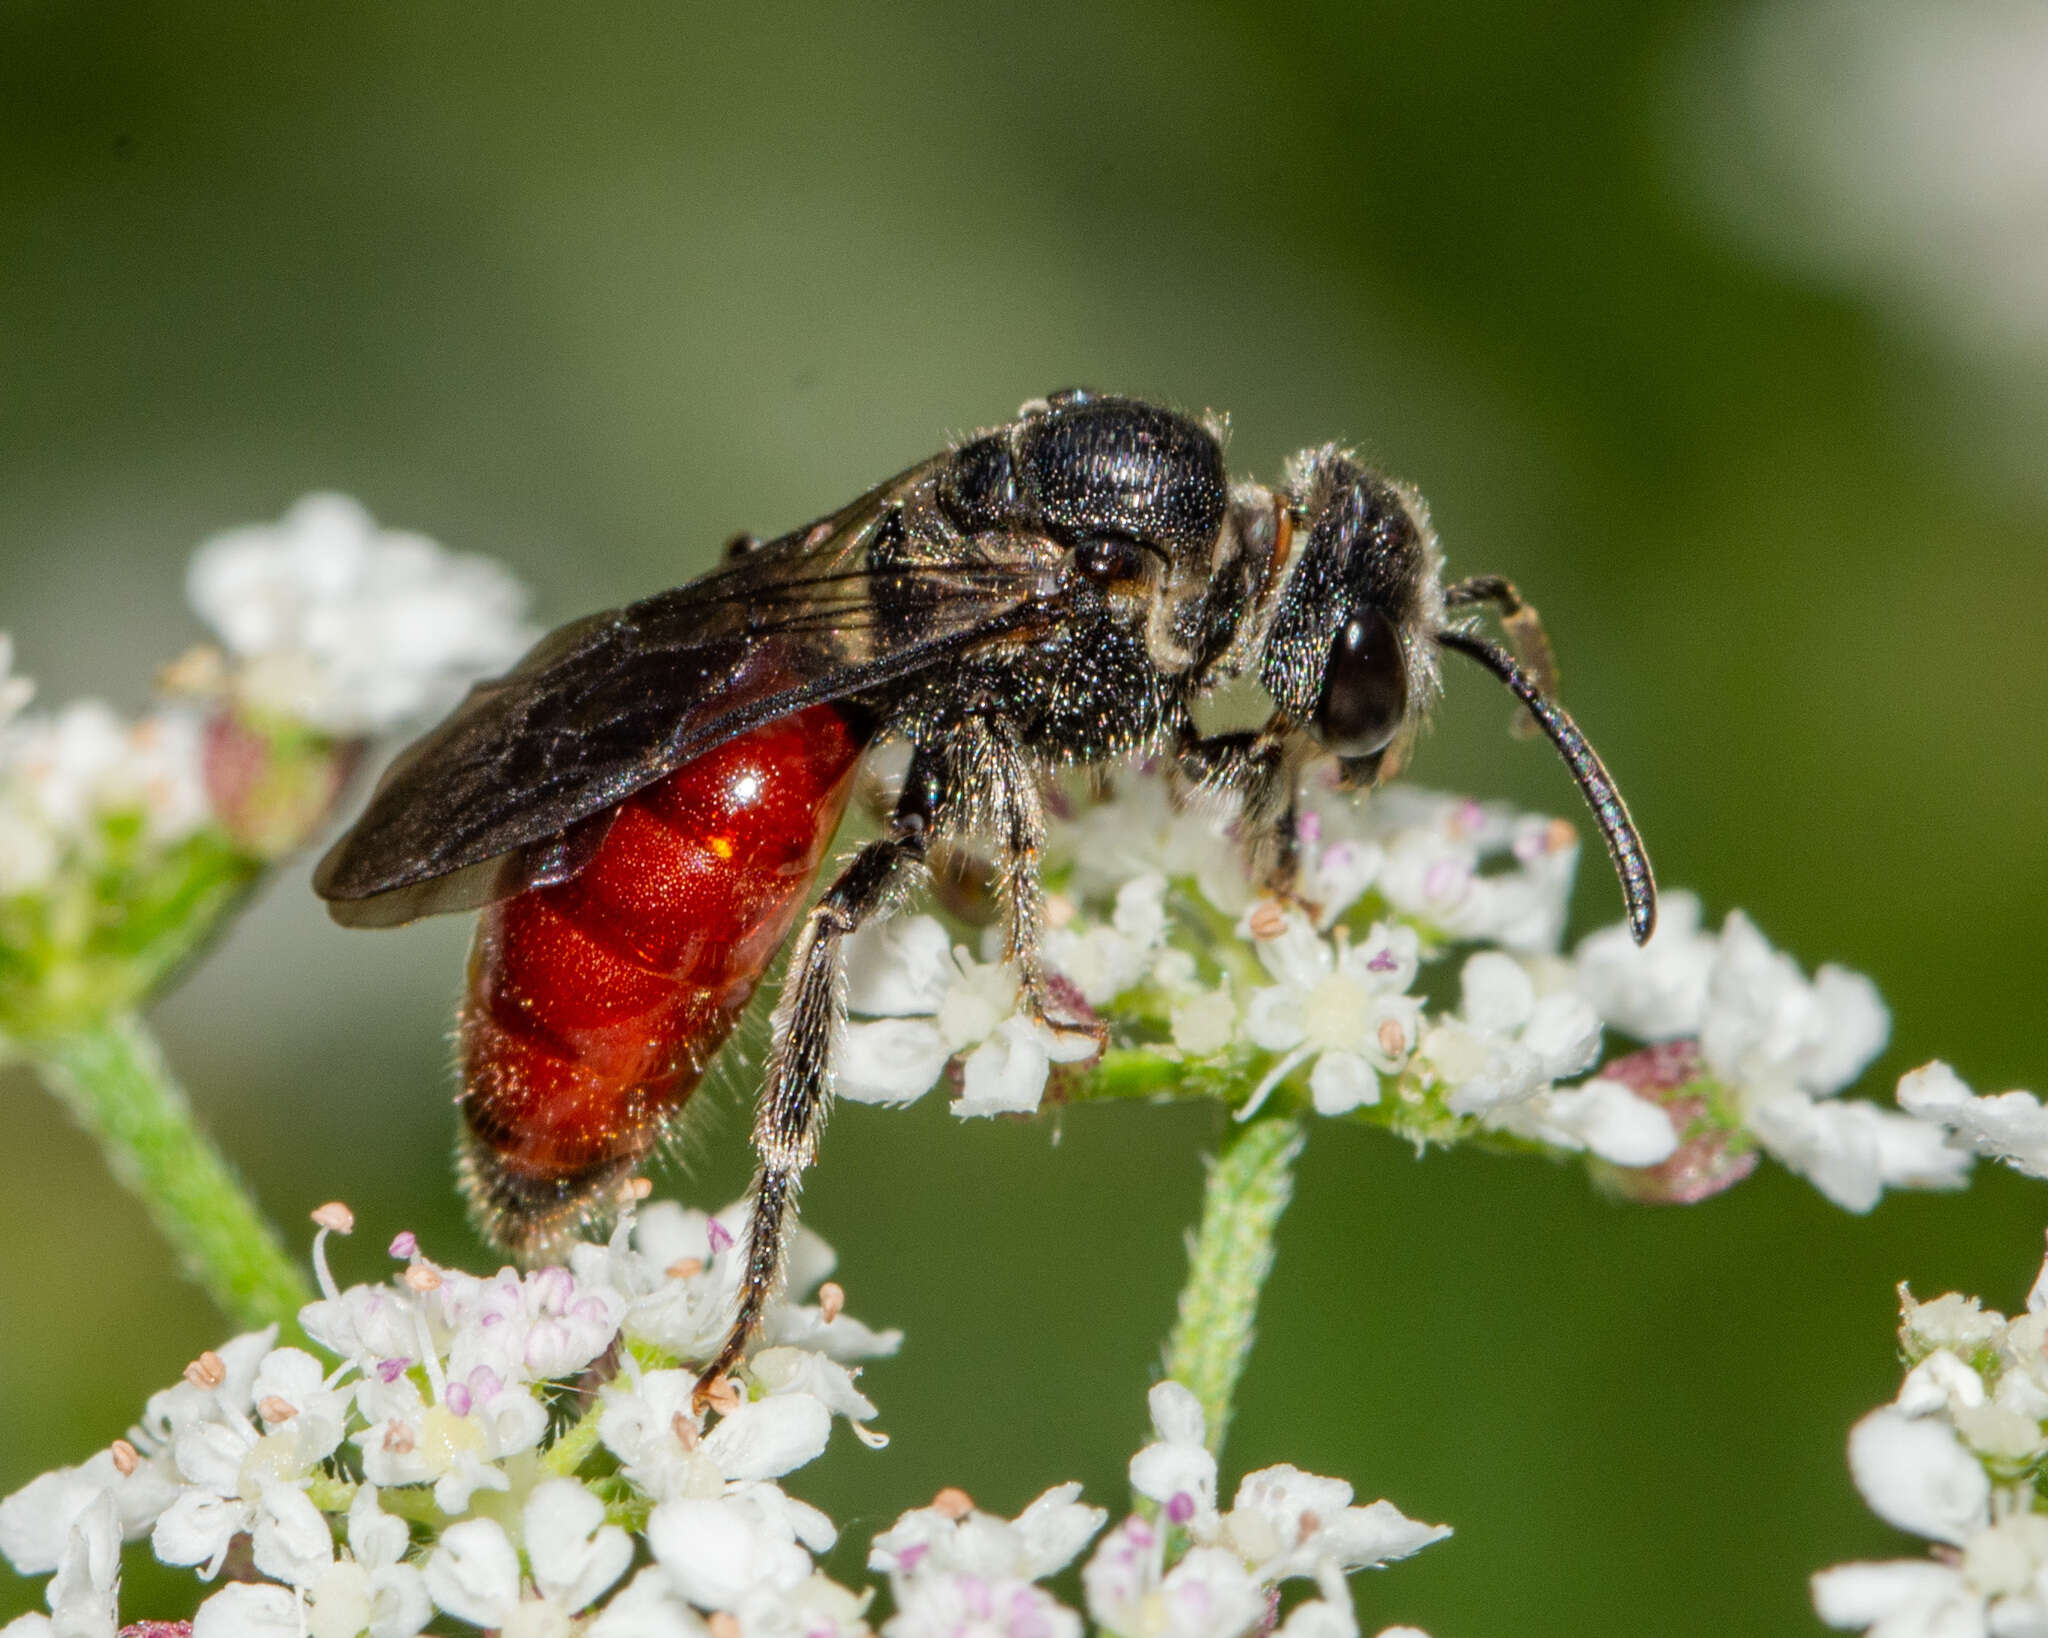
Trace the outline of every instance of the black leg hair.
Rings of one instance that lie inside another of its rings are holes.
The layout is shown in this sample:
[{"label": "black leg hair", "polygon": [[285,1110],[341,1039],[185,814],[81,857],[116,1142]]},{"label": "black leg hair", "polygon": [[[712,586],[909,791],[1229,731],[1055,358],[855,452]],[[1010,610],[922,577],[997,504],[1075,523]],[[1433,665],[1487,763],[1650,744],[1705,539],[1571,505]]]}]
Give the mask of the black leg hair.
[{"label": "black leg hair", "polygon": [[1183,724],[1175,755],[1175,773],[1184,785],[1198,789],[1233,792],[1240,799],[1239,831],[1254,881],[1284,898],[1293,896],[1298,868],[1295,773],[1287,753],[1288,735],[1286,722],[1276,716],[1260,729],[1201,736],[1189,722]]},{"label": "black leg hair", "polygon": [[830,1100],[830,1053],[843,1005],[842,941],[888,901],[890,890],[905,868],[923,860],[931,827],[932,790],[915,765],[887,834],[860,849],[807,917],[796,942],[774,1019],[770,1059],[757,1107],[753,1141],[761,1160],[754,1185],[745,1248],[746,1262],[733,1324],[717,1355],[700,1375],[695,1398],[701,1407],[714,1384],[737,1364],[781,1281],[803,1172],[813,1162]]}]

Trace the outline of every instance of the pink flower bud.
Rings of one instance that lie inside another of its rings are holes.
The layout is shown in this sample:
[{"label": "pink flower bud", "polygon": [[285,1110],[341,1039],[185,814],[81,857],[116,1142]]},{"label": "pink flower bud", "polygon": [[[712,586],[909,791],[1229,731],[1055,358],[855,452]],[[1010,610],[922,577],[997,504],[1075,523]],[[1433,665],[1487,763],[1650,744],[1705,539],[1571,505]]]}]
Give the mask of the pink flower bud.
[{"label": "pink flower bud", "polygon": [[1697,1041],[1689,1039],[1655,1045],[1609,1063],[1599,1071],[1600,1078],[1621,1083],[1640,1098],[1663,1110],[1680,1141],[1677,1151],[1657,1166],[1630,1169],[1596,1161],[1592,1170],[1601,1187],[1637,1203],[1691,1205],[1737,1185],[1756,1169],[1761,1155],[1753,1147],[1730,1153],[1735,1133],[1709,1124],[1708,1083]]}]

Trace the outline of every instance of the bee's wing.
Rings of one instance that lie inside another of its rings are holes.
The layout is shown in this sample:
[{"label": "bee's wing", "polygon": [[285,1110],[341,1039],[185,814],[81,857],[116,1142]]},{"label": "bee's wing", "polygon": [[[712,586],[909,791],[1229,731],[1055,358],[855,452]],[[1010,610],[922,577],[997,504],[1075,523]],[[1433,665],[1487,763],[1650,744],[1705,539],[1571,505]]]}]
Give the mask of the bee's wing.
[{"label": "bee's wing", "polygon": [[873,690],[1002,634],[1030,629],[1045,615],[1026,576],[988,561],[875,568],[873,554],[902,523],[896,500],[923,469],[914,469],[811,528],[766,544],[687,586],[571,624],[543,639],[509,674],[476,686],[448,718],[401,753],[381,779],[363,815],[321,860],[313,880],[338,922],[379,926],[497,901],[530,886],[569,878],[589,859],[616,804],[719,742],[804,706]]}]

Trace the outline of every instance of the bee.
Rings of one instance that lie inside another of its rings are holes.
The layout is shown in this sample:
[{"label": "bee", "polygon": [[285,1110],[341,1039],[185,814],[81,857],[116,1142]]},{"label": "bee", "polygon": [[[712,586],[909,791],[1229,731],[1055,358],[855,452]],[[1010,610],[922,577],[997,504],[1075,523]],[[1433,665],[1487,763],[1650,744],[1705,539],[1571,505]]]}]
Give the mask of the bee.
[{"label": "bee", "polygon": [[[767,542],[742,537],[720,567],[688,585],[562,627],[396,758],[358,820],[317,866],[314,885],[343,925],[378,928],[445,911],[481,908],[460,1015],[461,1176],[480,1230],[522,1262],[557,1257],[572,1234],[607,1215],[686,1103],[794,927],[752,1132],[758,1159],[737,1309],[706,1386],[737,1363],[781,1277],[798,1198],[830,1102],[845,939],[899,896],[942,845],[972,844],[992,857],[1004,942],[1025,1013],[1060,1031],[1087,1027],[1057,1013],[1041,955],[1046,787],[1060,769],[1158,757],[1182,789],[1232,796],[1250,868],[1271,892],[1293,890],[1297,785],[1307,762],[1333,756],[1344,785],[1367,788],[1400,763],[1440,688],[1439,656],[1464,655],[1504,682],[1570,767],[1617,868],[1634,937],[1648,939],[1656,910],[1651,866],[1616,786],[1553,694],[1543,627],[1510,582],[1491,576],[1448,583],[1422,497],[1332,445],[1298,455],[1276,487],[1227,479],[1219,426],[1130,398],[1068,390],[897,475],[821,521]],[[804,908],[865,756],[885,740],[908,744],[908,769],[880,834],[851,853],[816,902]],[[1254,678],[1271,705],[1261,727],[1204,734],[1191,707],[1236,678]],[[1511,646],[1481,636],[1467,609],[1497,610]]]}]

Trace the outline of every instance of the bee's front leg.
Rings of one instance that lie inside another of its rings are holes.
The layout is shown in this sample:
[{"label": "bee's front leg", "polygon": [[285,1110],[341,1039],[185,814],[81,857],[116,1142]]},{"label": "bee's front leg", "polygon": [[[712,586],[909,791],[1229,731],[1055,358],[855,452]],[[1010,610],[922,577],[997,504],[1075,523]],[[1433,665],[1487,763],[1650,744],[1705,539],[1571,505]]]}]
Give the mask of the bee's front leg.
[{"label": "bee's front leg", "polygon": [[1184,789],[1235,795],[1239,804],[1236,827],[1253,881],[1263,890],[1287,901],[1298,899],[1299,855],[1298,851],[1296,770],[1283,720],[1276,716],[1260,729],[1201,736],[1190,721],[1183,724],[1175,751],[1174,773]]},{"label": "bee's front leg", "polygon": [[1068,1016],[1049,1000],[1042,950],[1045,896],[1042,877],[1046,822],[1039,767],[1016,734],[1001,719],[983,719],[957,732],[953,746],[953,775],[966,821],[996,844],[995,885],[1003,921],[1005,957],[1018,975],[1020,1012],[1060,1035],[1084,1038],[1098,1051],[1107,1041],[1106,1027],[1097,1020]]}]

